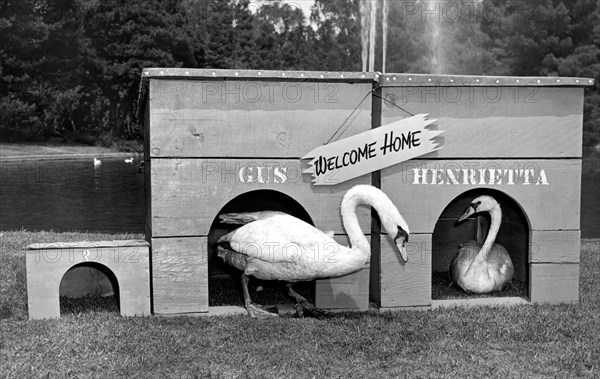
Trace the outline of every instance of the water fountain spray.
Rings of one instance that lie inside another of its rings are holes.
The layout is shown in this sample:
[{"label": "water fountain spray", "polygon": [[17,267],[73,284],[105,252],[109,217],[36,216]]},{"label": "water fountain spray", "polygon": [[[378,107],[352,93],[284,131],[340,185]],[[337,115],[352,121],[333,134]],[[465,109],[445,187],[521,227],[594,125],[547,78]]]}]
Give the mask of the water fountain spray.
[{"label": "water fountain spray", "polygon": [[[377,20],[378,2],[370,0],[361,0],[359,6],[361,25],[362,66],[363,71],[375,71],[376,32],[377,30]],[[382,0],[381,10],[382,18],[382,72],[385,72],[387,47],[387,35],[388,25],[387,21],[389,5],[387,0]]]}]

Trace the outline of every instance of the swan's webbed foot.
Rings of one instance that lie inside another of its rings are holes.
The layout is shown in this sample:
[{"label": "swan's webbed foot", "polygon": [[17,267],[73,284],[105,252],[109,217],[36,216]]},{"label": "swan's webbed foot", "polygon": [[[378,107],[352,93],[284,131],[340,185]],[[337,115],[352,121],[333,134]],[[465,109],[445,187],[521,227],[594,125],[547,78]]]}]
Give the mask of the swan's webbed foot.
[{"label": "swan's webbed foot", "polygon": [[[250,297],[248,288],[249,276],[244,273],[242,276],[242,282],[244,298],[245,306],[249,316],[255,318],[278,317],[277,308],[275,307],[266,307],[253,303]],[[275,308],[275,313],[271,312],[272,309]]]},{"label": "swan's webbed foot", "polygon": [[289,295],[293,297],[297,302],[294,307],[296,311],[297,316],[301,318],[305,316],[305,312],[309,313],[316,318],[332,317],[333,313],[330,312],[317,307],[311,303],[304,297],[295,291],[292,286],[292,283],[288,283],[287,286]]},{"label": "swan's webbed foot", "polygon": [[250,303],[246,305],[246,309],[250,317],[257,318],[263,318],[278,317],[278,313],[277,307],[265,307],[254,303]]}]

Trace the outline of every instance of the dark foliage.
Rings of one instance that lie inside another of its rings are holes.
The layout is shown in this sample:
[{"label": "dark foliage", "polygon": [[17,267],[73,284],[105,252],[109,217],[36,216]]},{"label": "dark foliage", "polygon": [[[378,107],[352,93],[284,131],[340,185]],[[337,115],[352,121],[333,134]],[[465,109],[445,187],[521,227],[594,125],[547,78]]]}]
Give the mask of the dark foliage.
[{"label": "dark foliage", "polygon": [[[109,141],[120,138],[138,139],[142,137],[135,110],[142,67],[169,67],[356,71],[362,70],[360,0],[316,0],[310,14],[305,14],[291,2],[274,1],[258,3],[247,0],[5,0],[0,5],[0,141],[39,140],[58,135],[66,140],[85,141]],[[430,2],[389,1],[387,72],[435,72],[453,74],[581,76],[595,78],[596,86],[586,89],[584,120],[584,145],[600,144],[600,13],[598,0],[543,0],[532,2],[501,0]],[[381,46],[379,42],[375,68],[381,69]]]}]

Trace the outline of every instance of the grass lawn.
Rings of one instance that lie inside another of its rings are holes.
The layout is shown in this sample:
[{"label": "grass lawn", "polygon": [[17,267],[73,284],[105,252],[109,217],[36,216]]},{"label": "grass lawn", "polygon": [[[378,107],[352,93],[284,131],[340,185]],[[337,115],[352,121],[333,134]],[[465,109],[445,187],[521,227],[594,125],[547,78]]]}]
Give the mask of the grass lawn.
[{"label": "grass lawn", "polygon": [[23,247],[33,242],[44,242],[138,238],[140,235],[110,236],[100,234],[32,232],[19,231],[1,233],[0,298],[0,327],[2,332],[0,360],[0,371],[3,377],[173,377],[398,377],[600,377],[600,240],[582,240],[580,303],[575,305],[537,305],[440,309],[432,311],[401,311],[393,313],[347,313],[325,320],[299,319],[289,316],[259,321],[245,316],[123,318],[109,308],[80,313],[70,313],[57,320],[27,321],[26,280]]}]

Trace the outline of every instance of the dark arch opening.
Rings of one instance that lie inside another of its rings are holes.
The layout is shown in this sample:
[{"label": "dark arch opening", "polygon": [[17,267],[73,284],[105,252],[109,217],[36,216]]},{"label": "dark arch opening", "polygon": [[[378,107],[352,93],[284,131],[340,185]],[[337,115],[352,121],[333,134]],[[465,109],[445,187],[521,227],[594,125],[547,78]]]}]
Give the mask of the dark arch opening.
[{"label": "dark arch opening", "polygon": [[61,315],[73,313],[98,312],[120,312],[119,289],[118,280],[112,271],[104,265],[93,262],[85,262],[71,267],[64,275],[61,280],[59,287],[60,309]]},{"label": "dark arch opening", "polygon": [[[209,285],[209,306],[238,305],[243,305],[243,299],[241,283],[241,272],[235,268],[229,265],[217,256],[217,241],[221,236],[241,226],[220,223],[219,215],[226,213],[252,212],[269,210],[285,212],[302,220],[314,226],[313,220],[303,206],[290,196],[274,190],[256,190],[241,194],[231,200],[221,209],[212,222],[207,241]],[[252,277],[249,285],[253,301],[262,305],[286,304],[290,302],[286,295],[285,283],[274,281],[261,281]],[[310,300],[314,301],[314,282],[296,283],[294,289]]]},{"label": "dark arch opening", "polygon": [[[530,223],[524,210],[513,198],[501,191],[487,188],[478,188],[464,192],[452,200],[443,211],[437,221],[432,236],[432,300],[453,298],[492,297],[528,297],[529,269],[528,271],[530,230]],[[458,245],[475,239],[479,229],[484,239],[487,234],[490,221],[489,213],[481,213],[460,223],[456,222],[474,198],[481,195],[488,195],[493,197],[499,202],[502,212],[502,222],[495,242],[505,247],[511,257],[515,270],[513,285],[503,292],[478,295],[468,295],[455,285],[450,287],[451,279],[448,271],[451,260],[458,250]]]}]

